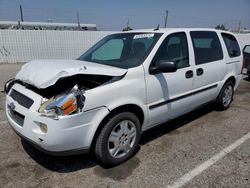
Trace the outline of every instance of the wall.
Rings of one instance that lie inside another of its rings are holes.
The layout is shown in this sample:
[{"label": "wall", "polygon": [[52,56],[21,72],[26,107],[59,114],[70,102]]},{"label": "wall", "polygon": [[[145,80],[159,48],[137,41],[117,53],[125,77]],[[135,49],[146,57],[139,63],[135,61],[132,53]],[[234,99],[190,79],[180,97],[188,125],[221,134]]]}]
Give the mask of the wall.
[{"label": "wall", "polygon": [[72,59],[78,57],[91,46],[99,40],[105,36],[114,32],[92,31],[53,31],[46,30],[37,31],[31,30],[0,30],[0,63],[10,63],[25,62],[29,61],[33,59]]}]

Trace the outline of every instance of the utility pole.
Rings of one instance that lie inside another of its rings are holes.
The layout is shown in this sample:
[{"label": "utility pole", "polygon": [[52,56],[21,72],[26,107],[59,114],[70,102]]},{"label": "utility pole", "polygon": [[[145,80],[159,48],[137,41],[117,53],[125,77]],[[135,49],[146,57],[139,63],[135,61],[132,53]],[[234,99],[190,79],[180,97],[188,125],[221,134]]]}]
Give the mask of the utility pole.
[{"label": "utility pole", "polygon": [[78,29],[80,30],[81,29],[80,24],[79,16],[79,12],[77,10],[77,19]]},{"label": "utility pole", "polygon": [[19,6],[20,10],[21,21],[23,22],[23,18],[22,5]]},{"label": "utility pole", "polygon": [[129,26],[129,20],[130,22],[129,17],[126,24],[128,29]]},{"label": "utility pole", "polygon": [[167,10],[166,9],[166,14],[164,27],[166,28],[167,27],[168,15],[169,11]]},{"label": "utility pole", "polygon": [[240,31],[237,32],[240,32],[241,28],[241,19],[239,22],[239,26],[238,30]]}]

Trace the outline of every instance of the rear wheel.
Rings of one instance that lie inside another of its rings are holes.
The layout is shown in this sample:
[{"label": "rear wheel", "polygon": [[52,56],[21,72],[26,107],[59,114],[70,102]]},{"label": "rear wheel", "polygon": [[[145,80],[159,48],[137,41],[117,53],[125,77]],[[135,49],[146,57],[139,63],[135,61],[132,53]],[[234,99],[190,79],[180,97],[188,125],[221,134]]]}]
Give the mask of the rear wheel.
[{"label": "rear wheel", "polygon": [[219,109],[222,110],[226,110],[230,105],[233,99],[234,91],[234,85],[232,81],[228,81],[223,87],[218,97],[217,96],[217,101]]},{"label": "rear wheel", "polygon": [[110,119],[105,125],[101,131],[97,139],[95,146],[95,152],[96,156],[103,164],[110,165],[116,165],[125,161],[131,157],[136,151],[138,147],[141,132],[141,128],[140,123],[137,117],[133,113],[127,112],[123,112],[116,115]]}]

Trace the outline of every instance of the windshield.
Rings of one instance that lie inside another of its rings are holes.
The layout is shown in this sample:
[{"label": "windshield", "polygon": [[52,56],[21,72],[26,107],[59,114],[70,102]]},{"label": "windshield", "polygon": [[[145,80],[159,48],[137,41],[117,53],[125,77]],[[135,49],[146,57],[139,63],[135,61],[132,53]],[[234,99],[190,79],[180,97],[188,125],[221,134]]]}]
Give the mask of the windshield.
[{"label": "windshield", "polygon": [[110,35],[104,38],[96,44],[86,52],[78,58],[78,60],[87,61],[89,62],[103,64],[126,69],[134,67],[140,65],[150,52],[157,41],[162,34],[158,33],[123,33],[117,34]]}]

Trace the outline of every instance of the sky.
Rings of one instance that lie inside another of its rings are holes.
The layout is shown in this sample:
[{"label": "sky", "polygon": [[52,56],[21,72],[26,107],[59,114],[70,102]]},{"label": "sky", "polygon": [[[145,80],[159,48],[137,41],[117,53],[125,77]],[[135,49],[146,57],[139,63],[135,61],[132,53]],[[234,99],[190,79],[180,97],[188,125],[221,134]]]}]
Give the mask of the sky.
[{"label": "sky", "polygon": [[47,21],[50,19],[56,22],[68,22],[77,23],[76,13],[78,10],[81,23],[96,23],[99,30],[122,30],[126,25],[129,19],[129,26],[134,29],[149,28],[154,28],[159,24],[163,28],[166,11],[167,9],[169,11],[167,27],[200,27],[213,28],[219,24],[224,24],[229,29],[235,29],[240,27],[250,29],[250,0],[0,0],[0,21],[16,21],[20,19],[19,5],[22,5],[24,21]]}]

